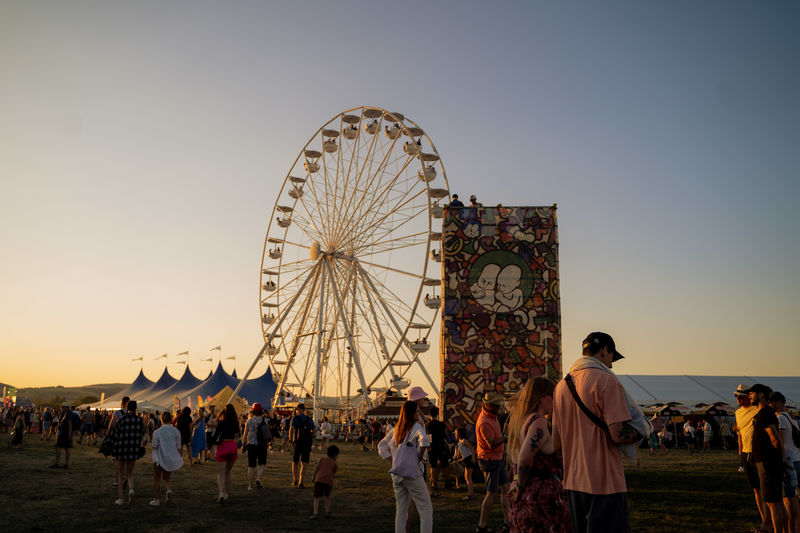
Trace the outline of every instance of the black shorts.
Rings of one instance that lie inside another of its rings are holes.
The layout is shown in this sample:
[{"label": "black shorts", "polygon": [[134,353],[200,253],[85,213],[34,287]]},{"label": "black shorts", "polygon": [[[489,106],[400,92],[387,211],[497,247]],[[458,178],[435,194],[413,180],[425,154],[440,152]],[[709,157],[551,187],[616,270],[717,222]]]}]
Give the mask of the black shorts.
[{"label": "black shorts", "polygon": [[783,497],[783,465],[781,461],[772,461],[770,462],[757,462],[756,466],[760,481],[760,487],[761,497],[764,502],[771,503],[778,503],[782,501]]},{"label": "black shorts", "polygon": [[309,462],[311,447],[304,445],[299,445],[299,444],[295,446],[293,454],[293,462],[296,463],[301,461],[305,463]]},{"label": "black shorts", "polygon": [[57,448],[62,448],[66,449],[68,448],[72,448],[72,443],[68,438],[68,434],[59,432],[57,435],[57,440],[55,446]]},{"label": "black shorts", "polygon": [[212,443],[213,431],[207,431],[206,434],[206,448],[207,450],[211,450],[213,445]]},{"label": "black shorts", "polygon": [[469,456],[462,459],[461,462],[465,469],[474,469],[476,466],[473,456]]},{"label": "black shorts", "polygon": [[267,461],[267,445],[260,446],[256,445],[247,445],[248,461],[248,467],[255,467],[258,465],[266,465]]},{"label": "black shorts", "polygon": [[575,491],[567,490],[572,531],[590,531],[594,533],[631,533],[627,493],[619,493],[607,495],[596,495]]},{"label": "black shorts", "polygon": [[432,448],[429,453],[429,461],[431,468],[435,468],[440,467],[444,468],[448,466],[451,458],[449,452],[446,448],[435,450]]},{"label": "black shorts", "polygon": [[332,489],[332,486],[324,483],[316,482],[314,483],[313,498],[329,497]]},{"label": "black shorts", "polygon": [[748,485],[751,489],[756,489],[760,490],[760,480],[756,465],[752,458],[752,453],[744,453],[742,455],[743,459],[741,465],[743,467]]}]

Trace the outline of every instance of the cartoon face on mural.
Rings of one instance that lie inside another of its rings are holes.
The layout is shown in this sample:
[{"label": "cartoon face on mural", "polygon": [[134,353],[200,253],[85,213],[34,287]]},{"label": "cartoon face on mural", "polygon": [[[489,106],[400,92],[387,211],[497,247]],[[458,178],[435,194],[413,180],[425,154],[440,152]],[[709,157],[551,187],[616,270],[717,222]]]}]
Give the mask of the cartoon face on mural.
[{"label": "cartoon face on mural", "polygon": [[475,283],[470,286],[471,293],[477,302],[487,308],[492,309],[495,304],[495,288],[498,276],[501,270],[500,266],[491,263],[484,266],[478,279]]},{"label": "cartoon face on mural", "polygon": [[521,270],[519,266],[511,264],[504,267],[500,272],[497,279],[496,303],[494,309],[498,312],[509,312],[518,309],[523,303],[523,292],[519,287],[521,279]]},{"label": "cartoon face on mural", "polygon": [[442,383],[444,420],[451,428],[474,423],[480,408],[480,398],[484,392],[516,393],[527,380],[539,375],[546,375],[555,380],[561,378],[560,309],[558,287],[558,246],[555,207],[518,207],[459,209],[445,215],[443,227],[443,273],[445,281],[442,311]]}]

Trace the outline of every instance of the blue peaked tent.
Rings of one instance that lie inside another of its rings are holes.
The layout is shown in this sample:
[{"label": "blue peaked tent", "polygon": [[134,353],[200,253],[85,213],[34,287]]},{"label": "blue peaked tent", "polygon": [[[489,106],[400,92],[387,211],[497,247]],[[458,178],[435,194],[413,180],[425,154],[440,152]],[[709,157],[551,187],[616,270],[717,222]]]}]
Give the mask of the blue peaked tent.
[{"label": "blue peaked tent", "polygon": [[265,409],[271,408],[271,402],[277,389],[277,385],[272,377],[271,368],[268,368],[266,372],[261,376],[252,380],[246,381],[239,392],[239,396],[246,399],[249,404],[260,402]]},{"label": "blue peaked tent", "polygon": [[193,389],[182,394],[178,394],[183,406],[187,397],[192,398],[194,402],[197,396],[204,398],[209,397],[213,397],[221,391],[226,386],[230,386],[233,390],[237,387],[239,380],[226,373],[222,367],[220,362],[217,367],[210,377]]},{"label": "blue peaked tent", "polygon": [[153,397],[157,396],[176,383],[178,380],[169,374],[166,366],[161,376],[153,385],[142,391],[130,397],[138,401],[148,400]]},{"label": "blue peaked tent", "polygon": [[119,402],[124,396],[133,397],[145,390],[153,386],[154,382],[150,380],[144,375],[143,370],[140,371],[135,380],[127,387],[121,391],[115,394],[105,398],[105,405],[112,405],[113,402]]},{"label": "blue peaked tent", "polygon": [[[150,402],[168,407],[172,405],[175,394],[180,398],[184,398],[188,392],[197,387],[205,381],[193,375],[188,366],[179,380],[170,387],[160,393],[146,399]],[[211,374],[206,378],[210,378]]]}]

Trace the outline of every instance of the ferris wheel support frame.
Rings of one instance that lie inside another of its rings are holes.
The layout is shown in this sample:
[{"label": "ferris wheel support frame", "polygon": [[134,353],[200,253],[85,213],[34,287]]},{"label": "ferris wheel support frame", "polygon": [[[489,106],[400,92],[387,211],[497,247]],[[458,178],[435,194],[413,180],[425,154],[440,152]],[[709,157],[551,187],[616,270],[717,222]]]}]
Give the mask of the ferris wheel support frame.
[{"label": "ferris wheel support frame", "polygon": [[331,270],[328,270],[333,293],[348,343],[354,360],[358,378],[362,388],[361,393],[368,408],[371,404],[368,395],[368,389],[359,358],[352,336],[352,331],[348,322],[335,279]]},{"label": "ferris wheel support frame", "polygon": [[324,316],[325,286],[324,280],[328,266],[323,259],[321,266],[321,279],[318,320],[317,350],[316,365],[316,372],[314,390],[314,404],[313,419],[317,422],[322,411],[319,406],[319,392],[321,388],[322,360],[322,348],[324,332]]},{"label": "ferris wheel support frame", "polygon": [[[419,353],[416,353],[412,362],[416,362],[433,389],[437,398],[439,395],[439,388],[438,388],[425,368],[418,360]],[[378,299],[382,306],[384,306],[384,310],[392,323],[404,339],[407,334],[409,327],[403,330],[396,321],[392,313],[385,307],[385,303],[380,299]],[[371,279],[364,269],[358,261],[354,261],[359,271],[362,281],[366,281],[373,291],[378,294],[376,289]],[[402,343],[399,343],[394,352],[389,357],[386,365],[381,370],[373,381],[369,386],[375,383],[375,382],[391,364],[394,358],[401,347]]]},{"label": "ferris wheel support frame", "polygon": [[[271,343],[278,329],[282,324],[291,309],[305,288],[312,276],[309,275],[303,283],[286,308],[277,322],[268,338],[256,356],[245,374],[229,398],[228,403],[230,403],[234,400],[249,377],[257,363],[262,358],[268,347]],[[286,376],[284,374],[273,398],[273,407],[279,395]],[[318,267],[315,265],[314,270]]]}]

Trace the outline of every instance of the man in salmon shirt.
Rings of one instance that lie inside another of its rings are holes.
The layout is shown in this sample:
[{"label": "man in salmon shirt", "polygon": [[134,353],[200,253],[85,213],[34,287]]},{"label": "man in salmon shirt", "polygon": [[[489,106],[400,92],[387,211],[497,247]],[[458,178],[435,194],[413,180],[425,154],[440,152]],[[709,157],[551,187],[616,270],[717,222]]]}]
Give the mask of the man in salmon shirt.
[{"label": "man in salmon shirt", "polygon": [[569,371],[578,396],[584,404],[607,428],[600,428],[580,407],[569,388],[566,377],[557,384],[554,395],[553,434],[554,445],[562,449],[565,475],[564,487],[567,492],[573,533],[600,532],[627,533],[631,531],[626,486],[619,445],[638,442],[643,437],[631,422],[632,416],[624,389],[611,370],[612,363],[624,357],[616,351],[614,340],[607,333],[593,332],[582,343],[582,356]]},{"label": "man in salmon shirt", "polygon": [[484,395],[482,409],[476,424],[477,448],[478,463],[486,479],[486,494],[481,506],[481,511],[478,526],[475,532],[482,533],[493,531],[488,528],[488,517],[499,489],[501,495],[501,503],[505,524],[502,531],[507,531],[509,520],[505,496],[509,486],[509,478],[506,471],[503,457],[506,438],[503,434],[497,418],[504,401],[503,394],[490,392]]}]

